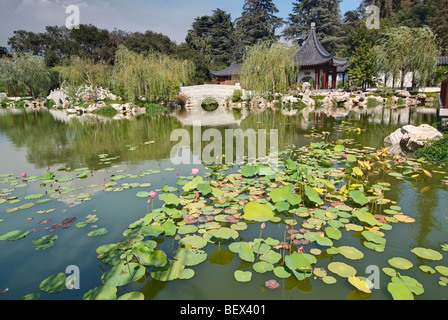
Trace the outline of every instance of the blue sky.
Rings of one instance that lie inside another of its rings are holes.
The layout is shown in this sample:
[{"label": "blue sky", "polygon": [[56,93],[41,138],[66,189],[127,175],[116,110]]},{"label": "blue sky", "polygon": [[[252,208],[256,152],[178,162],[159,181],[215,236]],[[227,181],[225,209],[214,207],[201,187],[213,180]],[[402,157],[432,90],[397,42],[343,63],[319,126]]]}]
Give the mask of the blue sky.
[{"label": "blue sky", "polygon": [[[0,0],[0,46],[7,46],[7,40],[12,35],[14,30],[24,29],[29,31],[40,32],[44,31],[46,25],[64,25],[68,16],[65,12],[65,8],[70,5],[78,5],[80,9],[80,23],[85,24],[93,24],[100,28],[111,30],[115,28],[132,32],[150,30],[168,35],[173,40],[179,43],[184,41],[187,31],[196,17],[204,15],[211,15],[214,9],[219,8],[231,14],[233,20],[241,14],[244,0],[125,0],[4,0]],[[292,10],[293,0],[273,0],[280,12],[277,14],[285,19]],[[360,0],[342,0],[341,9],[343,13],[358,7]]]}]

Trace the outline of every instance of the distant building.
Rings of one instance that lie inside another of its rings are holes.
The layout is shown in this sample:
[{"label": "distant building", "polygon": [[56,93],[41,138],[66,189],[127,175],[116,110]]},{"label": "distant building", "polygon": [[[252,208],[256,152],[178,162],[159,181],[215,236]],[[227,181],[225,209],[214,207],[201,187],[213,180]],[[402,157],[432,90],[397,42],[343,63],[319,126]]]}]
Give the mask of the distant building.
[{"label": "distant building", "polygon": [[319,40],[315,31],[315,23],[312,23],[310,33],[306,41],[302,45],[301,49],[297,53],[295,57],[297,63],[300,67],[300,71],[297,80],[298,83],[307,81],[314,83],[314,89],[336,89],[338,81],[338,73],[342,81],[345,81],[347,70],[348,59],[344,58],[340,58],[332,54],[328,53]]},{"label": "distant building", "polygon": [[217,77],[220,85],[234,85],[239,82],[242,66],[242,64],[238,64],[234,62],[227,68],[223,70],[217,71],[210,71],[210,72],[213,76]]}]

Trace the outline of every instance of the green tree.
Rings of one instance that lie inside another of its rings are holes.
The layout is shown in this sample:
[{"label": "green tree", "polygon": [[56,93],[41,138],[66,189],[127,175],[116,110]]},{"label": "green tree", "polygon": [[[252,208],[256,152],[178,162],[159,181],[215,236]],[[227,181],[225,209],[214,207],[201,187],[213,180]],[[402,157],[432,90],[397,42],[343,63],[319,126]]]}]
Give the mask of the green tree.
[{"label": "green tree", "polygon": [[169,37],[160,33],[156,33],[151,31],[147,31],[144,33],[137,32],[131,34],[126,37],[123,43],[127,48],[138,53],[146,53],[150,52],[154,53],[158,52],[163,54],[170,55],[174,53],[176,45]]},{"label": "green tree", "polygon": [[15,53],[13,60],[5,59],[0,59],[0,80],[7,84],[9,96],[15,93],[20,96],[23,94],[31,96],[34,98],[38,96],[45,96],[49,91],[51,83],[51,75],[49,70],[45,64],[44,58],[39,56],[29,54]]},{"label": "green tree", "polygon": [[442,49],[442,55],[448,55],[448,0],[429,0],[429,9],[430,17],[428,18],[428,22],[431,28],[436,35]]},{"label": "green tree", "polygon": [[279,12],[272,0],[245,0],[241,17],[237,18],[235,22],[235,56],[239,61],[243,57],[245,52],[246,52],[259,41],[277,41],[279,37],[276,33],[276,30],[283,25],[283,20],[275,15],[275,14]]},{"label": "green tree", "polygon": [[316,33],[323,46],[330,52],[334,52],[341,45],[342,39],[341,30],[342,24],[341,20],[340,5],[341,0],[300,0],[293,3],[293,13],[289,14],[288,23],[287,27],[283,31],[283,35],[286,39],[300,42],[305,40],[309,31],[312,22],[316,22]]},{"label": "green tree", "polygon": [[225,68],[230,65],[233,60],[234,32],[234,26],[231,19],[231,15],[220,9],[215,9],[211,18],[212,27],[210,31],[211,59],[210,69],[217,70]]},{"label": "green tree", "polygon": [[391,28],[385,31],[374,48],[375,52],[378,71],[388,74],[392,74],[393,78],[401,77],[401,88],[404,89],[404,81],[405,75],[409,72],[413,72],[414,76],[414,82],[421,85],[432,77],[436,71],[437,61],[440,51],[436,43],[434,34],[428,27],[418,28],[401,27],[399,28]]},{"label": "green tree", "polygon": [[277,93],[287,93],[290,89],[296,77],[298,70],[294,57],[298,50],[298,46],[291,46],[283,43],[264,41],[257,44],[252,47],[245,56],[242,68],[241,80],[246,89],[255,91],[260,94],[274,94],[274,98]]}]

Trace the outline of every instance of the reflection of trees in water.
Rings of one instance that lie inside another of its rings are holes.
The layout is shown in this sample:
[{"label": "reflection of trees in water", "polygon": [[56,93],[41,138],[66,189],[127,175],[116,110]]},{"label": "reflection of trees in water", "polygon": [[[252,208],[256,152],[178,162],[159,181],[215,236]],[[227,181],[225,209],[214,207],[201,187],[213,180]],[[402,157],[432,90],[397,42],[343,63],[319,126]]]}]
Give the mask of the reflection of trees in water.
[{"label": "reflection of trees in water", "polygon": [[[169,158],[172,149],[178,142],[170,142],[170,137],[173,130],[182,128],[181,119],[187,117],[190,111],[180,110],[175,116],[159,117],[149,117],[141,116],[131,120],[111,121],[104,122],[94,118],[87,122],[78,121],[75,117],[68,123],[57,121],[47,112],[32,113],[15,115],[10,114],[0,117],[0,130],[6,133],[17,148],[27,148],[29,162],[41,168],[59,164],[73,168],[86,166],[95,169],[103,168],[98,159],[99,154],[108,154],[112,157],[120,156],[120,161],[130,164],[139,164],[146,160],[159,160]],[[432,123],[435,119],[435,114],[418,112],[404,108],[398,109],[375,108],[349,112],[345,117],[335,118],[320,112],[299,112],[294,115],[284,115],[279,111],[267,110],[263,112],[251,112],[242,120],[240,125],[230,125],[217,127],[223,139],[223,152],[225,148],[225,129],[256,130],[265,129],[267,133],[267,151],[270,145],[269,133],[272,128],[278,130],[278,143],[280,151],[292,145],[299,147],[320,139],[308,137],[313,127],[316,132],[331,132],[330,139],[352,138],[363,146],[382,147],[384,138],[404,124]],[[352,122],[354,128],[359,127],[367,130],[359,135],[355,133],[346,134],[337,131],[342,120]],[[193,126],[184,126],[190,135],[190,145],[192,150],[194,139],[200,139],[207,127],[202,128],[200,137],[193,137]],[[211,143],[206,141],[201,143],[201,150]],[[245,156],[248,149],[248,139],[245,141]],[[237,121],[239,114],[232,113]]]},{"label": "reflection of trees in water", "polygon": [[[170,156],[170,151],[174,144],[170,142],[171,131],[180,127],[179,122],[174,117],[158,118],[139,117],[131,121],[117,121],[103,122],[99,121],[83,123],[74,118],[69,124],[56,121],[46,112],[29,114],[0,116],[0,130],[6,133],[17,148],[27,148],[29,162],[41,168],[58,164],[73,168],[86,166],[96,170],[103,167],[99,162],[98,155],[103,153],[115,157],[119,156],[121,161],[130,164],[135,164],[147,160],[161,160]],[[144,144],[153,141],[154,143]]]}]

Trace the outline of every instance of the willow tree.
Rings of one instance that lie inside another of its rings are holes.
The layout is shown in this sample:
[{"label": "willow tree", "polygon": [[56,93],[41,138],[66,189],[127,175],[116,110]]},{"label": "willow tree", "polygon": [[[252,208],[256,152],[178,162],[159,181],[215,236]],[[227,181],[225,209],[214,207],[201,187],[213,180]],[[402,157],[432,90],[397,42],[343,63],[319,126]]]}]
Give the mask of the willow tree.
[{"label": "willow tree", "polygon": [[141,96],[153,101],[168,100],[173,100],[177,95],[180,89],[181,84],[190,82],[194,71],[193,64],[187,60],[181,61],[166,55],[155,53],[145,54],[141,54],[128,50],[125,46],[120,46],[116,55],[116,61],[112,75],[112,87],[119,94],[129,100],[134,100]]},{"label": "willow tree", "polygon": [[414,81],[421,85],[427,82],[436,71],[437,61],[440,51],[436,43],[435,35],[428,27],[420,28],[398,27],[400,28],[392,28],[386,31],[379,40],[374,49],[378,71],[383,72],[387,75],[391,74],[394,79],[401,76],[401,87],[403,90],[405,77],[407,73],[412,72],[414,76]]},{"label": "willow tree", "polygon": [[31,97],[42,96],[47,94],[51,84],[51,77],[49,69],[46,66],[44,58],[36,55],[16,53],[12,60],[4,59],[0,59],[0,80],[4,81],[8,88],[9,94],[12,94],[14,90],[18,95],[22,95],[22,92],[27,92]]},{"label": "willow tree", "polygon": [[298,47],[289,45],[284,43],[260,42],[250,49],[244,57],[244,61],[242,66],[241,77],[242,82],[248,90],[252,90],[260,94],[267,94],[272,93],[274,96],[278,93],[287,93],[290,89],[297,75],[299,66],[297,65],[294,57],[298,50]]},{"label": "willow tree", "polygon": [[68,82],[72,86],[78,86],[87,85],[93,87],[107,87],[109,83],[108,82],[110,75],[110,66],[103,62],[95,62],[90,59],[83,59],[77,56],[71,56],[59,67],[55,68],[59,73],[62,80]]}]

